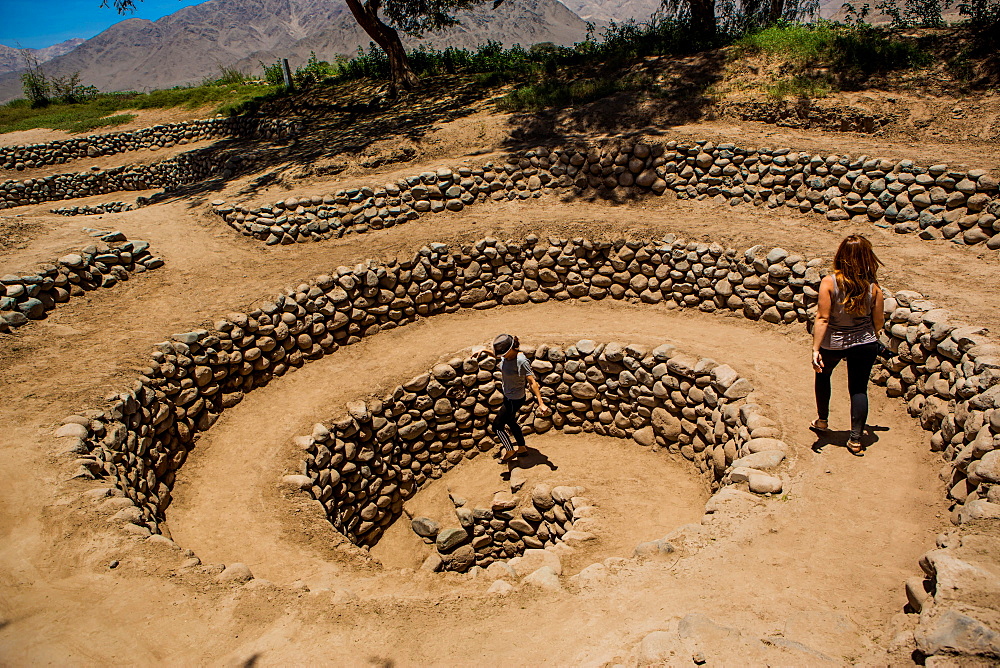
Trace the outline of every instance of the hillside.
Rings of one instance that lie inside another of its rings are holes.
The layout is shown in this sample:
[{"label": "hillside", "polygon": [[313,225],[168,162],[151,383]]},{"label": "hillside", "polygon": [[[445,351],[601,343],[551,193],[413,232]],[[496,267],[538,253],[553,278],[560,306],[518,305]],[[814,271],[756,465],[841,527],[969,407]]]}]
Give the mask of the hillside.
[{"label": "hillside", "polygon": [[608,22],[613,21],[621,23],[629,20],[642,21],[648,20],[653,13],[661,6],[660,0],[562,0],[562,4],[585,20],[593,22]]},{"label": "hillside", "polygon": [[[259,70],[258,61],[272,61],[279,57],[289,57],[293,64],[302,64],[313,50],[323,59],[356,53],[359,46],[367,46],[370,40],[356,24],[344,3],[321,0],[213,0],[187,7],[156,21],[135,18],[123,20],[69,52],[48,62],[47,73],[57,76],[79,71],[84,82],[105,90],[147,90],[195,83],[218,72],[220,67],[236,65],[246,70]],[[459,26],[421,40],[407,40],[408,48],[423,43],[472,47],[491,39],[508,44],[530,44],[547,41],[568,44],[585,36],[585,22],[555,0],[511,0],[495,11],[487,7],[461,13]],[[0,76],[0,102],[21,96],[17,75],[10,73]]]},{"label": "hillside", "polygon": [[[86,40],[75,38],[41,49],[27,49],[38,59],[39,63],[43,63],[68,53]],[[20,71],[24,66],[20,53],[20,49],[0,44],[0,73]]]}]

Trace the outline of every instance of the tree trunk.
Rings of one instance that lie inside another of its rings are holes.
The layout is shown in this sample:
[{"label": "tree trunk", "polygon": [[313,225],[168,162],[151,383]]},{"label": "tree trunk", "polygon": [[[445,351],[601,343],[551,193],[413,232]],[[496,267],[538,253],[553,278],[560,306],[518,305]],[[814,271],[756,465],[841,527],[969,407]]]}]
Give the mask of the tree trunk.
[{"label": "tree trunk", "polygon": [[768,25],[772,25],[775,24],[782,19],[784,12],[784,0],[770,0],[770,10],[768,20]]},{"label": "tree trunk", "polygon": [[716,31],[715,0],[690,0],[691,18],[691,27],[693,32],[699,37],[709,37],[714,35]]},{"label": "tree trunk", "polygon": [[416,86],[418,79],[411,67],[397,31],[383,22],[377,15],[381,0],[367,0],[363,6],[359,0],[346,0],[348,5],[359,24],[365,31],[383,50],[386,54],[389,62],[391,73],[390,91],[394,96],[400,89],[411,90]]}]

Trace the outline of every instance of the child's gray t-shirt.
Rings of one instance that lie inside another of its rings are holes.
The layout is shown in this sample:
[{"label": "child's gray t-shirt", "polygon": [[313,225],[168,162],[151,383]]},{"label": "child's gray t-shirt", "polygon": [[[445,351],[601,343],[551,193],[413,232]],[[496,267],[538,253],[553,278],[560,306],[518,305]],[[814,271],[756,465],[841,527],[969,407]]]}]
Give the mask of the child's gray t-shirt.
[{"label": "child's gray t-shirt", "polygon": [[515,358],[501,358],[500,363],[503,393],[507,399],[520,400],[524,399],[526,395],[525,390],[528,376],[534,375],[528,360],[523,353],[518,353]]}]

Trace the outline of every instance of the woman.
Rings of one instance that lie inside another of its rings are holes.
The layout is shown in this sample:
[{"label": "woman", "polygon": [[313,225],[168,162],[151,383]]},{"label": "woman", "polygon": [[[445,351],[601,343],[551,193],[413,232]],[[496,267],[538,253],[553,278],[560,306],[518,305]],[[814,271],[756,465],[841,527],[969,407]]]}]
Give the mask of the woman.
[{"label": "woman", "polygon": [[[501,461],[507,461],[514,456],[526,451],[524,437],[520,426],[517,421],[518,412],[525,403],[526,397],[525,386],[529,387],[537,402],[539,415],[548,415],[548,410],[541,395],[539,384],[525,355],[519,352],[519,341],[517,337],[501,333],[493,342],[492,350],[483,350],[480,354],[492,355],[500,360],[502,379],[503,404],[492,424],[492,428],[504,451],[501,456]],[[512,437],[517,446],[516,451],[512,442]]]},{"label": "woman", "polygon": [[851,431],[847,446],[852,455],[863,456],[864,446],[861,441],[868,414],[867,385],[879,346],[877,336],[884,323],[884,296],[876,280],[878,268],[883,263],[876,257],[869,240],[854,233],[841,242],[834,260],[834,272],[823,279],[819,288],[818,307],[813,336],[812,364],[815,372],[815,392],[818,417],[809,427],[818,432],[827,431],[831,390],[831,374],[841,360],[846,358],[851,409]]}]

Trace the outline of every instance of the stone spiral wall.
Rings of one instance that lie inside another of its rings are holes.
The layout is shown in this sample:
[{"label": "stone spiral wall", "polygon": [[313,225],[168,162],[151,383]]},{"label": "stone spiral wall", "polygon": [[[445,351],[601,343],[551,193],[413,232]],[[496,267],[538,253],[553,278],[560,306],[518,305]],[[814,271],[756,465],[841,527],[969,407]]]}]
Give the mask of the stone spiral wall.
[{"label": "stone spiral wall", "polygon": [[[820,281],[819,273],[803,259],[776,248],[763,258],[757,247],[740,256],[731,248],[676,240],[596,242],[582,239],[542,241],[531,235],[523,243],[485,239],[469,247],[453,251],[443,244],[431,244],[406,261],[344,267],[290,289],[255,311],[229,315],[212,329],[179,334],[157,346],[150,364],[131,389],[118,396],[101,416],[72,416],[69,449],[78,455],[82,475],[110,476],[135,504],[120,517],[145,524],[155,532],[169,501],[176,469],[183,463],[197,433],[209,428],[223,410],[240,402],[244,394],[293,368],[374,334],[434,314],[556,299],[633,299],[651,303],[670,302],[707,311],[732,310],[777,323],[807,318],[810,284]],[[685,415],[702,436],[678,436],[680,452],[706,471],[715,466],[715,448],[701,448],[698,439],[706,435],[708,417]],[[748,436],[772,435],[773,423],[760,417],[749,428]],[[598,422],[612,436],[636,427]],[[565,429],[578,428],[570,415]]]},{"label": "stone spiral wall", "polygon": [[158,188],[168,191],[218,175],[226,178],[252,167],[260,151],[222,152],[207,148],[181,154],[174,158],[153,164],[133,166],[126,165],[104,170],[60,174],[21,180],[8,179],[0,183],[0,209],[40,203],[47,201],[64,200],[122,191],[131,191]]},{"label": "stone spiral wall", "polygon": [[249,208],[215,202],[215,212],[240,233],[272,244],[314,241],[401,224],[430,212],[457,211],[477,202],[522,199],[540,196],[544,190],[561,189],[617,197],[673,192],[679,197],[777,208],[784,207],[824,215],[828,220],[872,223],[903,234],[917,232],[923,239],[949,239],[968,245],[984,243],[992,250],[1000,249],[1000,202],[996,201],[998,182],[984,170],[956,171],[945,165],[920,166],[909,160],[893,161],[877,158],[811,154],[787,149],[749,149],[706,142],[619,142],[572,148],[541,148],[508,155],[505,162],[426,172],[385,184],[275,202],[269,206]]},{"label": "stone spiral wall", "polygon": [[[411,260],[343,267],[289,289],[258,310],[228,315],[211,329],[178,334],[157,346],[150,365],[128,390],[112,397],[107,408],[69,417],[55,433],[76,459],[79,477],[109,477],[128,497],[112,520],[158,532],[178,468],[182,465],[198,433],[211,427],[222,411],[239,403],[246,393],[302,364],[377,333],[430,315],[533,301],[611,298],[735,312],[777,323],[809,320],[820,275],[816,265],[781,249],[752,248],[741,255],[721,246],[667,239],[648,242],[539,239],[531,235],[523,242],[503,242],[488,238],[454,251],[439,243],[422,248]],[[930,435],[930,446],[945,458],[954,523],[1000,519],[1000,348],[981,328],[958,322],[917,293],[903,290],[887,295],[885,336],[899,357],[875,369],[874,380],[905,401]],[[755,472],[779,461],[780,447],[742,455],[780,433],[751,403],[707,411],[720,367],[706,369],[694,361],[693,378],[680,373],[667,397],[683,416],[675,447],[715,484],[754,483]],[[911,606],[922,612],[916,640],[923,654],[995,656],[1000,643],[980,619],[994,618],[983,602],[990,585],[961,561],[963,543],[987,539],[973,530],[960,540],[944,537],[922,563],[928,578],[906,584]],[[584,430],[589,420],[595,432],[648,441],[647,426],[632,420],[650,398],[645,380],[655,374],[636,353],[635,385],[628,385],[628,399],[613,415],[575,396],[565,375],[555,386],[569,385],[568,411],[560,411],[549,421],[532,421],[528,429]],[[330,461],[305,470],[315,472],[319,498],[333,499],[333,471],[343,478],[344,468],[333,465],[338,429],[352,430],[356,416],[314,433],[307,447],[325,438]],[[347,531],[381,526],[378,513],[397,502],[385,486],[378,487],[373,520],[347,518]],[[414,441],[439,439],[437,414],[431,405],[417,409],[427,428]],[[414,482],[451,464],[444,447],[437,452],[427,454],[444,456],[428,470],[410,470]],[[392,449],[406,428],[419,431],[407,407],[408,423],[395,427]],[[543,373],[559,375],[546,347]],[[369,451],[358,448],[354,455],[375,458],[374,443]],[[453,456],[469,456],[460,439]],[[316,446],[312,462],[322,461],[323,452]],[[434,429],[423,411],[432,411]],[[962,638],[961,648],[948,644]]]},{"label": "stone spiral wall", "polygon": [[585,488],[562,485],[552,487],[542,484],[534,486],[530,494],[522,495],[501,491],[494,496],[489,508],[469,508],[456,504],[455,514],[460,526],[441,529],[439,524],[428,518],[415,518],[411,523],[412,529],[436,547],[421,566],[424,570],[465,572],[474,566],[487,569],[492,563],[516,559],[530,550],[544,554],[544,548],[568,541],[575,544],[596,538],[591,532],[576,529],[578,517],[585,524],[595,509],[590,500],[582,496]]},{"label": "stone spiral wall", "polygon": [[150,254],[148,241],[128,240],[122,232],[101,232],[98,242],[38,267],[34,272],[21,272],[0,276],[0,333],[24,324],[30,319],[40,319],[57,304],[68,302],[71,298],[84,295],[89,290],[112,287],[119,281],[128,280],[132,275],[163,266],[163,259]]},{"label": "stone spiral wall", "polygon": [[[754,389],[729,366],[675,352],[667,343],[651,350],[637,344],[601,343],[585,340],[566,347],[547,344],[523,347],[553,415],[528,420],[524,431],[539,434],[554,428],[570,433],[585,432],[630,439],[642,446],[658,445],[695,463],[709,486],[717,490],[729,468],[772,469],[784,459],[786,449],[773,422],[760,415],[758,406],[742,401]],[[348,415],[330,424],[317,424],[311,436],[298,439],[308,454],[303,461],[301,486],[321,502],[332,525],[357,545],[374,545],[401,513],[403,504],[427,481],[438,478],[457,464],[495,447],[489,422],[503,400],[499,367],[494,357],[478,361],[471,355],[451,359],[399,386],[379,400],[348,403]],[[508,558],[562,535],[566,528],[551,526],[538,533],[542,519],[530,515],[512,527],[521,537],[500,540]],[[446,554],[476,537],[469,533],[449,540],[441,551]],[[517,517],[480,517],[485,522],[502,519],[510,525]],[[516,504],[493,508],[493,514],[514,509]],[[780,480],[770,479],[771,491],[780,491]],[[532,408],[526,405],[521,414],[528,416]]]},{"label": "stone spiral wall", "polygon": [[886,301],[886,335],[891,346],[899,354],[875,372],[873,381],[886,387],[887,394],[906,400],[911,415],[918,418],[923,428],[932,433],[929,446],[951,464],[949,497],[956,503],[952,519],[956,524],[985,517],[1000,518],[1000,345],[986,336],[986,329],[954,321],[948,311],[912,292],[900,291]]},{"label": "stone spiral wall", "polygon": [[196,120],[154,126],[134,131],[120,132],[35,144],[0,147],[0,169],[17,171],[64,163],[69,160],[88,157],[92,158],[151,148],[164,148],[217,137],[235,136],[285,140],[294,137],[302,131],[302,122],[292,119],[271,119],[242,116]]}]

